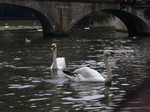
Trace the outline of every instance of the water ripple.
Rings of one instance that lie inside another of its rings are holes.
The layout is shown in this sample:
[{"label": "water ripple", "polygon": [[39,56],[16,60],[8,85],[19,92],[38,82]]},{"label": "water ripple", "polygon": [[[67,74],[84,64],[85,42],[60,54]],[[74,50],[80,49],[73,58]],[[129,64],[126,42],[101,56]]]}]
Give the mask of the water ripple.
[{"label": "water ripple", "polygon": [[7,85],[10,86],[7,88],[14,89],[18,89],[31,88],[36,87],[33,85],[27,85],[15,84],[11,84]]}]

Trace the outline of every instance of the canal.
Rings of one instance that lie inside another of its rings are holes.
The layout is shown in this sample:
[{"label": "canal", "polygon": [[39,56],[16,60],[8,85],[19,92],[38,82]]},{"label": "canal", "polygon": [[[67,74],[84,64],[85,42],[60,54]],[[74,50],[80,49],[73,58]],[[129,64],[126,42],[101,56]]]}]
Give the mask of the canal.
[{"label": "canal", "polygon": [[[75,29],[71,31],[69,37],[46,38],[42,38],[42,32],[36,31],[10,31],[0,32],[0,106],[0,112],[35,112],[33,111],[51,112],[111,112],[120,106],[120,102],[126,99],[125,95],[135,90],[135,88],[143,82],[143,80],[149,77],[150,69],[150,53],[149,49],[150,45],[150,37],[143,37],[135,39],[130,39],[126,38],[128,34],[122,33],[118,33],[112,28],[104,28],[90,29]],[[83,66],[87,66],[92,68],[98,71],[105,77],[106,75],[106,71],[103,60],[103,51],[107,49],[112,49],[116,53],[117,57],[115,58],[109,57],[109,63],[111,66],[113,77],[111,84],[99,83],[82,83],[70,82],[67,78],[63,77],[59,71],[51,71],[50,68],[52,61],[51,43],[57,43],[58,49],[58,57],[66,57],[67,68],[70,72],[78,68]],[[26,38],[31,40],[31,43],[26,43]]]}]

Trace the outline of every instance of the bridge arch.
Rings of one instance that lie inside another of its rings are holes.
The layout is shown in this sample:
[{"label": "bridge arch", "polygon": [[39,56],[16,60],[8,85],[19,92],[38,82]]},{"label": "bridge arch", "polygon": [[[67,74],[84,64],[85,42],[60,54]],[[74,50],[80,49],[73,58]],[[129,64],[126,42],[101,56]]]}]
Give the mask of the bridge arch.
[{"label": "bridge arch", "polygon": [[[141,34],[145,34],[143,33],[148,32],[148,28],[149,29],[146,23],[138,17],[128,12],[122,10],[114,9],[102,9],[104,10],[100,10],[108,13],[109,13],[117,17],[124,23],[127,28],[129,35],[129,37],[132,37],[137,36]],[[87,9],[83,11],[77,15],[73,18],[68,26],[65,31],[69,31],[77,22],[86,16],[92,13],[92,10],[91,9]]]},{"label": "bridge arch", "polygon": [[91,9],[87,9],[78,14],[73,18],[72,19],[69,24],[66,28],[65,31],[68,31],[80,20],[91,13],[93,11]]},{"label": "bridge arch", "polygon": [[28,8],[30,10],[33,12],[40,22],[42,26],[43,30],[43,33],[44,37],[49,37],[50,35],[52,36],[55,34],[53,33],[60,30],[60,28],[58,24],[57,24],[53,16],[49,14],[50,15],[44,14],[36,10]]},{"label": "bridge arch", "polygon": [[125,25],[127,28],[129,35],[129,37],[133,37],[139,35],[148,31],[148,27],[147,24],[138,17],[128,12],[122,10],[112,9],[104,9],[103,11],[110,13],[114,15],[120,19]]},{"label": "bridge arch", "polygon": [[60,27],[55,20],[56,19],[52,16],[54,15],[48,14],[47,14],[43,11],[42,13],[42,10],[39,11],[33,7],[32,8],[24,5],[20,5],[20,3],[18,6],[18,4],[0,3],[3,4],[12,5],[18,7],[23,7],[23,8],[32,12],[33,12],[40,22],[42,26],[43,32],[43,36],[45,37],[49,37],[50,35],[53,36],[54,34],[54,32],[60,31]]}]

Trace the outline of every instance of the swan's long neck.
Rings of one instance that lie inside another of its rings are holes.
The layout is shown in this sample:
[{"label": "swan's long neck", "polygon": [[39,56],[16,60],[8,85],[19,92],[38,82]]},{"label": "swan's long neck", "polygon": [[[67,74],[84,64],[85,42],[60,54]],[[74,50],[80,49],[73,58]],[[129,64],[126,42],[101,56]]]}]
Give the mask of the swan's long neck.
[{"label": "swan's long neck", "polygon": [[56,62],[57,54],[57,49],[54,49],[53,52],[53,69],[57,69],[57,60]]},{"label": "swan's long neck", "polygon": [[108,61],[108,55],[107,57],[104,53],[104,62],[106,67],[107,77],[106,77],[104,82],[108,82],[111,81],[112,77],[111,71]]}]

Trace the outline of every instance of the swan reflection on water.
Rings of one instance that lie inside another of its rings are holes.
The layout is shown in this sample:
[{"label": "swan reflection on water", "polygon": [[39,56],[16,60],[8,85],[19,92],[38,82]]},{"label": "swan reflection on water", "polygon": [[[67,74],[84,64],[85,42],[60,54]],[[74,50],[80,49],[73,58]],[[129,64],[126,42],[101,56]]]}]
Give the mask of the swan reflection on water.
[{"label": "swan reflection on water", "polygon": [[112,106],[110,102],[111,102],[112,98],[112,95],[110,89],[108,88],[111,88],[107,86],[106,87],[104,83],[78,83],[72,82],[72,84],[71,82],[69,86],[68,84],[68,88],[69,92],[68,90],[69,95],[66,95],[62,98],[63,104],[73,104],[73,107],[77,109],[75,110],[82,110],[80,109],[89,110],[95,110],[99,111],[107,107],[108,107]]},{"label": "swan reflection on water", "polygon": [[62,70],[51,70],[51,79],[47,80],[47,82],[57,84],[63,84],[67,82],[68,80],[65,76],[65,75]]}]

